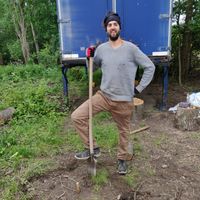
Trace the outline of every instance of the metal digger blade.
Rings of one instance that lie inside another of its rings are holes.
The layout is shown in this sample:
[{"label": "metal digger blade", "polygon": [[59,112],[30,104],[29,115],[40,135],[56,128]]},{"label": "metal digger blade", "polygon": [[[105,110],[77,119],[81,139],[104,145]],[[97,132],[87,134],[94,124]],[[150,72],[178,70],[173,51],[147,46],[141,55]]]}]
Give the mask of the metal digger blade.
[{"label": "metal digger blade", "polygon": [[96,176],[96,171],[97,159],[93,156],[91,156],[88,160],[88,174],[92,176]]}]

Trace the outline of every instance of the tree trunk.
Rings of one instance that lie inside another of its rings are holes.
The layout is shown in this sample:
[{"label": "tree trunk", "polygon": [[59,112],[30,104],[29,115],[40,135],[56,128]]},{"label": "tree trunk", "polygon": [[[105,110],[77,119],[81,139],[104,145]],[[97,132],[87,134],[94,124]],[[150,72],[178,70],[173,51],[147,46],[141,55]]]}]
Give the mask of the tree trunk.
[{"label": "tree trunk", "polygon": [[3,57],[0,53],[0,65],[1,65],[5,64],[3,62]]},{"label": "tree trunk", "polygon": [[25,64],[26,63],[27,63],[29,59],[30,55],[30,51],[29,46],[27,39],[27,31],[25,23],[25,19],[22,7],[20,3],[21,2],[16,1],[12,3],[13,9],[14,7],[13,14],[13,21],[15,26],[15,30],[18,37],[20,41],[22,52]]},{"label": "tree trunk", "polygon": [[38,59],[39,50],[39,46],[37,41],[35,32],[32,22],[30,22],[32,34],[35,46],[35,47],[37,58]]},{"label": "tree trunk", "polygon": [[182,43],[181,54],[181,58],[182,74],[182,78],[183,80],[187,79],[187,78],[191,64],[191,58],[192,40],[192,33],[190,29],[189,24],[191,22],[193,15],[193,6],[194,0],[189,0],[187,1],[186,16],[184,30]]},{"label": "tree trunk", "polygon": [[179,38],[178,54],[178,58],[179,70],[179,85],[182,86],[182,71],[181,58],[181,43]]}]

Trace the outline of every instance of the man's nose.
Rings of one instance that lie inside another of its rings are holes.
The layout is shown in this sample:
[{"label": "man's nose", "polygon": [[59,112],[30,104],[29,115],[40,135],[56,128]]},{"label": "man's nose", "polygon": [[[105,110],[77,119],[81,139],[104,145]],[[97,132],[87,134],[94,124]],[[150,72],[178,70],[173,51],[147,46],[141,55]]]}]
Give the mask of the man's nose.
[{"label": "man's nose", "polygon": [[111,27],[111,29],[115,29],[115,25],[111,25],[110,29]]}]

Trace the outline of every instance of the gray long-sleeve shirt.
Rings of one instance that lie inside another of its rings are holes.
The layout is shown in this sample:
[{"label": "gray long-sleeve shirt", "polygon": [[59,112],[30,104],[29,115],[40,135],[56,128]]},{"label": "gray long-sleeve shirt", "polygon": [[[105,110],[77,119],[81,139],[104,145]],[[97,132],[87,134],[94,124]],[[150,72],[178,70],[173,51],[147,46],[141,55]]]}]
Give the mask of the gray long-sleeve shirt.
[{"label": "gray long-sleeve shirt", "polygon": [[137,67],[140,66],[144,68],[144,72],[141,80],[139,84],[136,89],[140,92],[150,83],[154,75],[155,67],[151,60],[135,45],[132,43],[127,41],[123,41],[123,43],[120,47],[116,48],[112,47],[109,42],[104,43],[98,46],[95,52],[94,61],[95,66],[101,67],[102,73],[102,77],[101,84],[100,88],[103,93],[109,98],[116,101],[132,101],[134,94],[134,83]]}]

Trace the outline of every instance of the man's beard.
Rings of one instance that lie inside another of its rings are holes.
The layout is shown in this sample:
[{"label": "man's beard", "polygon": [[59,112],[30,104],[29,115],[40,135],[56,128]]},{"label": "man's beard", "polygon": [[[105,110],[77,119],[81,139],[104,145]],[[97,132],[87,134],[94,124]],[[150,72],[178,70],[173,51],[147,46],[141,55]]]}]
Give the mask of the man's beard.
[{"label": "man's beard", "polygon": [[113,36],[110,34],[108,34],[108,36],[111,41],[115,41],[119,38],[120,34],[120,32],[117,32],[115,36]]}]

